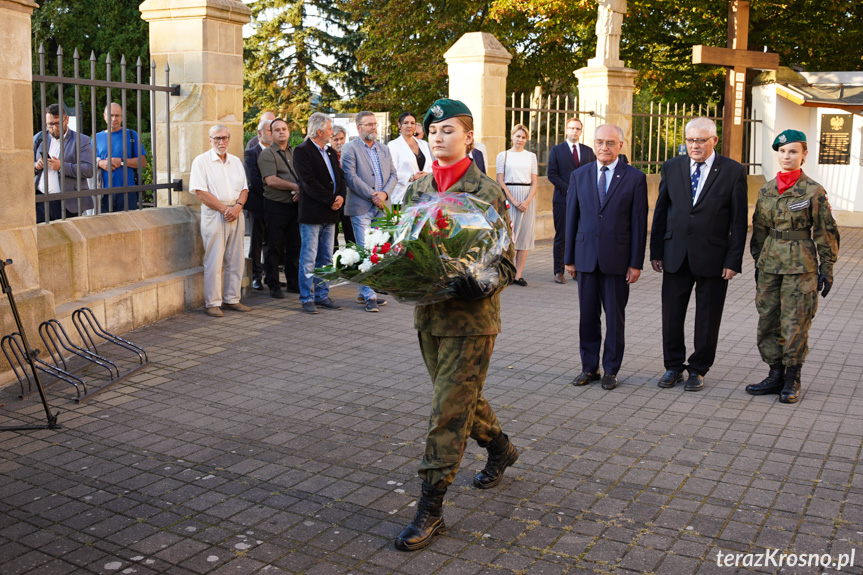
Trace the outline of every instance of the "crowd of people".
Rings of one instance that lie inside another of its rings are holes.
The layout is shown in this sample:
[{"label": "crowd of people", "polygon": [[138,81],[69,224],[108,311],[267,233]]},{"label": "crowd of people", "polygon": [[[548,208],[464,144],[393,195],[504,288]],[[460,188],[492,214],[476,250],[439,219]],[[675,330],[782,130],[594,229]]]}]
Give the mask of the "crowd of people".
[{"label": "crowd of people", "polygon": [[[65,193],[63,200],[36,201],[37,223],[95,213],[96,207],[91,190],[98,188],[117,188],[138,185],[138,172],[146,166],[146,152],[136,131],[122,128],[122,107],[115,102],[107,106],[102,113],[107,129],[94,135],[92,139],[69,128],[69,116],[56,103],[46,107],[45,120],[46,129],[35,134],[33,138],[34,172],[35,192],[37,196]],[[140,209],[140,192],[100,193],[99,211],[103,213]]]}]

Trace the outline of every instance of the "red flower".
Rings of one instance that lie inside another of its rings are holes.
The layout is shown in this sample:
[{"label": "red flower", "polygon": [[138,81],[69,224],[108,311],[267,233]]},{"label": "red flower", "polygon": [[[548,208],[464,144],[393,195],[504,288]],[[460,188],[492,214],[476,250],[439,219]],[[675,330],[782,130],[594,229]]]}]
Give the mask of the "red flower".
[{"label": "red flower", "polygon": [[391,248],[391,245],[388,241],[381,246],[380,254],[385,254],[389,252]]},{"label": "red flower", "polygon": [[372,264],[376,264],[378,263],[380,258],[379,257],[376,253],[374,253],[370,256],[370,260]]},{"label": "red flower", "polygon": [[409,251],[406,255],[410,260],[414,260],[415,257],[413,253]]},{"label": "red flower", "polygon": [[378,246],[374,246],[372,252],[373,254],[377,254]]},{"label": "red flower", "polygon": [[436,222],[437,227],[442,230],[447,228],[448,224],[446,220],[443,217]]}]

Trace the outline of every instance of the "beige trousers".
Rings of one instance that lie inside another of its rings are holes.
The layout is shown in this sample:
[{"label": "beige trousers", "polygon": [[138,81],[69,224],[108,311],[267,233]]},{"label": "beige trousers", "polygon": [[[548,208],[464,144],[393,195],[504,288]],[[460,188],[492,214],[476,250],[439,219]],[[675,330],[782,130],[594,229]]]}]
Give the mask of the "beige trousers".
[{"label": "beige trousers", "polygon": [[204,262],[204,295],[206,307],[218,307],[225,303],[233,304],[240,302],[241,285],[244,266],[244,219],[241,214],[234,222],[226,222],[222,214],[203,205],[201,205],[201,229],[205,251]]}]

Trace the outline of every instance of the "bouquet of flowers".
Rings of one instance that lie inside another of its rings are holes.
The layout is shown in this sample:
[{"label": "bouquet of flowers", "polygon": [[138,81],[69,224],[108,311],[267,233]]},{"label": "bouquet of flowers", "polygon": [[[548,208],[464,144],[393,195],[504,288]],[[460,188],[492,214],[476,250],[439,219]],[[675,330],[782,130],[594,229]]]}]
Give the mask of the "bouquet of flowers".
[{"label": "bouquet of flowers", "polygon": [[390,294],[399,301],[422,305],[446,300],[453,296],[453,283],[457,278],[471,275],[479,282],[496,285],[500,278],[495,263],[509,250],[511,238],[504,220],[491,205],[470,194],[441,193],[422,196],[417,203],[405,207],[397,214],[386,209],[384,216],[374,221],[361,245],[349,243],[334,254],[332,265],[314,270],[316,276],[328,281],[342,279],[368,286],[377,291]]}]

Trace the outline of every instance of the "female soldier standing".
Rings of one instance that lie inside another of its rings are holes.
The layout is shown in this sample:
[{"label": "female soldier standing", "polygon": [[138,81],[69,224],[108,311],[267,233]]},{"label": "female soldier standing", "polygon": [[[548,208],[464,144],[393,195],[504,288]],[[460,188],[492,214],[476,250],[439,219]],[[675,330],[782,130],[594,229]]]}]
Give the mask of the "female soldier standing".
[{"label": "female soldier standing", "polygon": [[[515,270],[512,262],[513,250],[511,244],[496,266],[499,278],[494,283],[478,282],[474,277],[461,277],[453,285],[455,297],[439,303],[415,307],[415,321],[421,353],[433,383],[433,400],[424,455],[418,473],[422,481],[422,493],[415,516],[395,540],[396,549],[412,552],[427,546],[433,536],[443,528],[442,505],[447,488],[454,480],[469,437],[488,450],[487,465],[474,479],[474,485],[481,489],[493,488],[501,481],[505,469],[516,461],[519,454],[504,433],[492,409],[482,392],[496,336],[501,330],[499,292],[513,281]],[[435,161],[432,165],[432,173],[421,178],[408,188],[405,200],[407,206],[423,195],[443,192],[476,194],[477,198],[488,203],[504,218],[509,229],[504,193],[493,180],[480,172],[468,155],[473,145],[473,122],[470,110],[461,101],[442,99],[436,101],[426,115],[423,123]]]},{"label": "female soldier standing", "polygon": [[833,283],[833,266],[838,256],[839,232],[823,187],[802,173],[801,167],[808,153],[805,134],[795,130],[786,130],[777,136],[772,146],[779,153],[780,173],[761,188],[755,209],[750,249],[756,264],[756,305],[759,315],[757,342],[763,361],[770,366],[769,376],[758,384],[746,386],[747,393],[754,395],[779,394],[779,402],[796,403],[799,399],[801,370],[808,351],[808,332],[817,309],[817,293],[826,297]]}]

